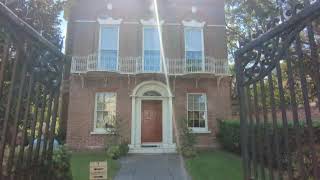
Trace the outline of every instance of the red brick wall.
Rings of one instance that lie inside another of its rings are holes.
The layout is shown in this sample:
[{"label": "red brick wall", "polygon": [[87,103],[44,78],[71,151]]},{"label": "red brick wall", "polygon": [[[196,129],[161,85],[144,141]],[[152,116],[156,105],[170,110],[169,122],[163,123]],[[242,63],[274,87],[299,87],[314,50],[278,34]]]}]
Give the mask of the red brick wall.
[{"label": "red brick wall", "polygon": [[[120,115],[120,118],[126,123],[122,123],[128,131],[123,134],[130,141],[131,130],[131,100],[130,96],[133,89],[141,82],[149,80],[156,80],[164,82],[164,77],[161,75],[113,76],[115,75],[107,76],[99,74],[85,76],[73,75],[71,77],[70,90],[70,98],[68,119],[67,140],[67,145],[73,149],[103,148],[108,135],[96,135],[90,134],[93,130],[95,98],[95,92],[107,91],[117,92],[117,111]],[[213,77],[193,78],[195,77],[170,77],[170,86],[174,96],[173,101],[176,119],[178,120],[187,116],[187,92],[204,92],[207,94],[208,104],[208,126],[211,133],[207,134],[198,134],[198,147],[210,147],[217,146],[216,139],[217,126],[216,119],[219,118],[230,118],[231,116],[230,78],[226,77],[220,80],[219,78]]]}]

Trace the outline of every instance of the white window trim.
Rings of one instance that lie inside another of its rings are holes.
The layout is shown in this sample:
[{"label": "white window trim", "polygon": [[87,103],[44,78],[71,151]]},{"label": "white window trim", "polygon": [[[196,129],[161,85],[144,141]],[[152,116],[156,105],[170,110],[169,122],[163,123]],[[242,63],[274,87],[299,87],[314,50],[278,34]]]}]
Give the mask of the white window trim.
[{"label": "white window trim", "polygon": [[98,57],[98,62],[97,66],[99,66],[101,62],[101,47],[102,35],[101,31],[103,27],[117,27],[118,31],[118,35],[117,40],[118,40],[117,55],[117,60],[115,72],[119,70],[119,60],[120,42],[120,25],[122,21],[122,19],[120,19],[116,20],[110,17],[106,19],[97,18],[99,19],[97,20],[100,25],[99,30],[99,40]]},{"label": "white window trim", "polygon": [[[184,23],[185,28],[184,26],[184,40],[185,56],[185,63],[187,66],[187,56],[186,41],[186,30],[191,29],[199,29],[201,30],[201,34],[202,48],[202,71],[205,71],[205,49],[204,45],[205,47],[204,38],[204,31],[203,26],[199,27],[200,26],[186,26]],[[187,72],[187,69],[186,70]]]},{"label": "white window trim", "polygon": [[208,104],[208,101],[206,93],[187,93],[187,121],[189,120],[188,116],[189,112],[189,95],[201,95],[205,97],[205,115],[206,119],[205,120],[205,126],[204,128],[196,127],[189,127],[192,131],[194,133],[200,133],[198,134],[205,133],[210,133],[212,132],[208,130],[208,106],[207,108]]},{"label": "white window trim", "polygon": [[[159,72],[155,71],[150,71],[146,72],[145,70],[144,61],[144,53],[145,49],[144,40],[145,36],[144,38],[145,35],[144,34],[145,31],[143,31],[147,28],[157,28],[157,25],[155,21],[155,24],[145,24],[141,23],[143,24],[142,35],[142,71],[145,73],[161,73],[163,69],[162,68],[162,62],[161,49],[159,50],[160,52],[160,70]],[[161,36],[158,37],[161,38]],[[162,24],[164,23],[159,23]],[[157,31],[158,33],[158,30]],[[161,44],[160,45],[161,47]]]},{"label": "white window trim", "polygon": [[98,18],[97,20],[100,25],[120,25],[122,21],[122,19],[114,19],[111,17],[107,18],[103,19],[105,18]]},{"label": "white window trim", "polygon": [[206,23],[207,22],[201,22],[194,20],[187,21],[183,20],[182,23],[185,27],[194,27],[203,28]]},{"label": "white window trim", "polygon": [[[157,20],[154,18],[150,18],[152,19],[146,20],[141,19],[140,21],[143,26],[157,26],[158,24],[157,25]],[[162,26],[164,24],[164,20],[160,20],[160,25]]]},{"label": "white window trim", "polygon": [[[116,99],[116,103],[115,108],[117,107],[117,93],[115,92],[96,92],[95,95],[95,99],[94,103],[95,105],[94,112],[94,116],[93,131],[89,134],[93,135],[106,134],[113,134],[114,132],[112,128],[96,128],[97,114],[97,98],[99,93],[111,93],[115,94]],[[115,111],[117,111],[116,109]]]}]

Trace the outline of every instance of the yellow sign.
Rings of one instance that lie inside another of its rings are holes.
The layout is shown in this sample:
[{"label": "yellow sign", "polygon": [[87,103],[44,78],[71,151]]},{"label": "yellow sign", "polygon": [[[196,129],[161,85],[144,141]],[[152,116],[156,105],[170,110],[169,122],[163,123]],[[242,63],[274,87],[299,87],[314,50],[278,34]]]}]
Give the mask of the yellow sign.
[{"label": "yellow sign", "polygon": [[103,162],[90,162],[90,180],[107,180],[107,162],[105,161],[101,161]]}]

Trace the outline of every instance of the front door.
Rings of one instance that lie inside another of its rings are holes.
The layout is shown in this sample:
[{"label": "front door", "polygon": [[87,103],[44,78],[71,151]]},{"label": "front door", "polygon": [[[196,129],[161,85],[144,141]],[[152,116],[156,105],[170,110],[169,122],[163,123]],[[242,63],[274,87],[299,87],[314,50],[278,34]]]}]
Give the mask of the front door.
[{"label": "front door", "polygon": [[141,135],[141,139],[142,143],[157,143],[162,142],[162,101],[156,100],[144,100],[146,101],[142,101],[142,113],[141,126],[142,124],[141,131],[142,131]]}]

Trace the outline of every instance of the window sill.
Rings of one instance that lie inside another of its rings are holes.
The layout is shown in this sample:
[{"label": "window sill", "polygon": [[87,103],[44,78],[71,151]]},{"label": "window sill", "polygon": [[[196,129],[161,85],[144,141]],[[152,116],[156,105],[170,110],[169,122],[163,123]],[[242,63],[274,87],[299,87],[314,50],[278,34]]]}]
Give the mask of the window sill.
[{"label": "window sill", "polygon": [[89,134],[94,135],[110,135],[115,134],[113,132],[103,131],[94,131]]},{"label": "window sill", "polygon": [[212,132],[206,129],[191,129],[192,131],[192,133],[197,134],[209,134]]}]

